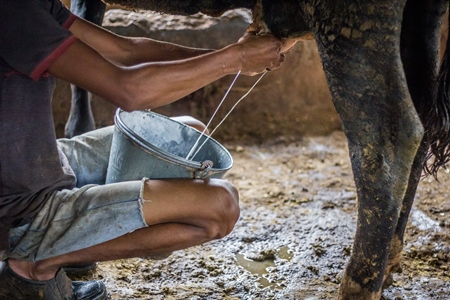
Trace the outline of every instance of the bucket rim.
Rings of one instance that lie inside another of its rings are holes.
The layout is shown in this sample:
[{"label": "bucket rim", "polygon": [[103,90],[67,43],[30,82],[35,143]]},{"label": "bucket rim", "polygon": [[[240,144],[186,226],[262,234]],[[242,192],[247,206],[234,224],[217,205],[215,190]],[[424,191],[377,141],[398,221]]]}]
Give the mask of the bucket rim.
[{"label": "bucket rim", "polygon": [[[148,142],[138,135],[131,130],[123,121],[120,116],[121,113],[133,113],[131,112],[127,112],[119,108],[116,112],[114,119],[116,128],[123,133],[126,138],[144,148],[150,148],[156,155],[162,159],[167,160],[167,156],[168,157],[177,163],[185,166],[200,170],[202,166],[202,162],[189,160],[179,156],[173,154],[167,151],[161,149]],[[228,167],[224,168],[215,168],[214,165],[209,169],[212,171],[225,171],[230,170],[234,163],[231,153],[226,148],[213,138],[209,137],[208,140],[209,140],[221,148],[225,152],[229,159],[230,163]],[[172,119],[166,116],[147,110],[132,111],[135,112],[139,112],[147,114],[152,115],[166,119],[176,123],[182,126],[188,127],[193,130],[201,134],[200,131],[181,122]],[[130,139],[130,135],[134,139],[135,140]]]}]

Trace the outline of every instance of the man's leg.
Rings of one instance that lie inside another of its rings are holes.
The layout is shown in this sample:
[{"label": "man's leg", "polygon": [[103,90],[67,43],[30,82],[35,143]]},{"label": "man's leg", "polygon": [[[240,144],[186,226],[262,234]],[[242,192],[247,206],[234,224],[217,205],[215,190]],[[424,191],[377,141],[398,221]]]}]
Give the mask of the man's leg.
[{"label": "man's leg", "polygon": [[200,244],[223,237],[232,230],[239,216],[238,193],[234,186],[226,181],[218,179],[195,180],[189,179],[173,179],[171,180],[150,180],[145,183],[143,194],[143,214],[148,227],[140,229],[117,238],[91,247],[39,261],[33,263],[9,259],[9,264],[12,270],[23,277],[35,280],[45,280],[53,278],[60,267],[64,265],[136,257],[143,257],[162,254]]},{"label": "man's leg", "polygon": [[172,117],[170,118],[174,120],[183,123],[196,129],[201,132],[205,131],[206,134],[209,134],[209,130],[207,129],[205,124],[199,120],[190,116],[185,115],[183,116],[178,116]]}]

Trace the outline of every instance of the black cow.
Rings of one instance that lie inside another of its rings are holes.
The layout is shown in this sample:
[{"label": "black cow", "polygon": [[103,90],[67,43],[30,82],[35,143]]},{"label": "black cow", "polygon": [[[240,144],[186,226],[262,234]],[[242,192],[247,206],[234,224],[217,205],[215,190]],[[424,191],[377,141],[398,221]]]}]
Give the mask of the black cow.
[{"label": "black cow", "polygon": [[[74,85],[71,85],[72,97],[70,115],[65,127],[65,137],[71,137],[93,130],[95,126],[94,118],[92,112],[90,102],[90,94],[86,91]],[[101,25],[106,8],[106,4],[100,0],[71,0],[70,7],[71,11],[76,15],[98,25]]]},{"label": "black cow", "polygon": [[439,48],[441,23],[448,6],[448,0],[276,0],[115,0],[109,1],[117,4],[174,14],[193,14],[199,12],[217,16],[227,10],[240,7],[252,9],[255,21],[253,28],[267,28],[278,37],[300,37],[312,34],[316,40],[335,106],[340,117],[347,137],[358,199],[358,222],[351,257],[345,269],[339,292],[339,299],[380,299],[382,288],[390,285],[392,273],[399,270],[404,232],[418,183],[424,168],[430,174],[436,175],[437,170],[449,160],[450,118],[448,92],[447,59],[439,73]]}]

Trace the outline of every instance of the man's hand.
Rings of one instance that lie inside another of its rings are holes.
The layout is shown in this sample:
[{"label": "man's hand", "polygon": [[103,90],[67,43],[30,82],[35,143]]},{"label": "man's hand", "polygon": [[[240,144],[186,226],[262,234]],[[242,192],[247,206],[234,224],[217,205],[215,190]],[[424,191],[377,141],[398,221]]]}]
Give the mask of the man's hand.
[{"label": "man's hand", "polygon": [[241,73],[252,76],[267,70],[273,70],[279,68],[286,57],[280,51],[282,44],[281,40],[269,34],[257,35],[252,32],[247,32],[236,44],[241,46],[239,53],[242,66]]}]

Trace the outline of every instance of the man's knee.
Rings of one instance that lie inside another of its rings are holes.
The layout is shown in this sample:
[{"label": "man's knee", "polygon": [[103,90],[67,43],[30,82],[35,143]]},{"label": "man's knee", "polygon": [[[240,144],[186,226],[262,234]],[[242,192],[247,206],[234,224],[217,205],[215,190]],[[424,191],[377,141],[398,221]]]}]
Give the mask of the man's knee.
[{"label": "man's knee", "polygon": [[221,238],[229,234],[233,229],[240,216],[239,197],[239,193],[235,186],[228,182],[229,181],[219,180],[216,186],[216,191],[213,208],[211,213],[213,217],[208,227],[208,234],[213,238]]},{"label": "man's knee", "polygon": [[206,128],[206,126],[204,123],[197,119],[190,116],[178,116],[176,117],[172,117],[172,119],[185,124],[194,128],[201,132],[205,131],[206,134],[209,134],[209,132]]}]

